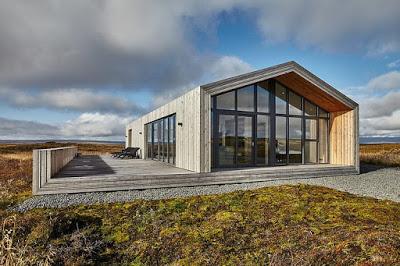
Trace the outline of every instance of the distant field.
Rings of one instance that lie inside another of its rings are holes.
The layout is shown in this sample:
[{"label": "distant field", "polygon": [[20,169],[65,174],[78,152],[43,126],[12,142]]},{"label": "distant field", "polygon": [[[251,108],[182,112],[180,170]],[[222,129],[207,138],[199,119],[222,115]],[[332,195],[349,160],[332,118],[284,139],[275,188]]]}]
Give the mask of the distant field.
[{"label": "distant field", "polygon": [[400,144],[364,144],[360,146],[360,158],[361,162],[366,163],[379,165],[386,166],[400,166]]},{"label": "distant field", "polygon": [[[382,201],[353,195],[322,187],[304,185],[272,187],[249,191],[241,191],[219,195],[152,201],[137,200],[124,204],[106,204],[58,209],[40,209],[21,214],[8,211],[7,207],[29,197],[31,193],[32,149],[76,145],[72,143],[45,143],[47,144],[12,145],[0,144],[0,265],[36,265],[40,264],[67,265],[116,264],[139,265],[156,265],[165,264],[188,265],[216,264],[329,265],[335,264],[346,265],[400,265],[400,203]],[[361,145],[361,156],[363,161],[374,162],[387,165],[398,165],[400,144]],[[82,154],[102,154],[121,150],[123,145],[89,144],[77,144]]]},{"label": "distant field", "polygon": [[48,142],[50,143],[36,144],[0,144],[0,206],[8,204],[18,199],[31,195],[32,160],[32,149],[38,149],[51,148],[67,146],[78,146],[78,150],[83,154],[87,154],[96,155],[109,153],[119,151],[123,148],[123,145],[117,144],[105,144],[63,143]]}]

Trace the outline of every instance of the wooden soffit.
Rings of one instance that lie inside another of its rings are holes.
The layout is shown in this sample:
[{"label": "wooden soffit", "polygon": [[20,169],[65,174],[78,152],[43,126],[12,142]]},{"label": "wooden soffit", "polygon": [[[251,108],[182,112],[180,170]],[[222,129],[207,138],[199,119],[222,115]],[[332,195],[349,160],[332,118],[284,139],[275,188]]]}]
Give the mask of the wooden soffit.
[{"label": "wooden soffit", "polygon": [[276,77],[274,78],[279,82],[293,91],[302,96],[321,107],[330,112],[344,111],[353,109],[329,94],[323,90],[294,72],[290,72]]}]

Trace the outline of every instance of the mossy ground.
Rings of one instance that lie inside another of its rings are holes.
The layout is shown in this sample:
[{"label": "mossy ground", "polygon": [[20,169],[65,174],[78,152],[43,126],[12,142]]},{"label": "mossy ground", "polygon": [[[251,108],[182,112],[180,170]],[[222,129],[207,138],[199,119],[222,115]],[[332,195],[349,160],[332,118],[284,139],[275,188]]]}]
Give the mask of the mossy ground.
[{"label": "mossy ground", "polygon": [[54,264],[81,264],[116,263],[140,265],[173,264],[181,265],[206,264],[262,264],[266,263],[279,264],[351,264],[358,263],[362,265],[381,264],[400,264],[400,204],[389,201],[382,201],[370,198],[360,197],[326,188],[305,185],[264,188],[252,191],[240,191],[221,195],[201,196],[179,199],[149,201],[139,200],[123,204],[110,204],[60,209],[38,209],[22,214],[7,213],[6,216],[16,215],[18,224],[16,232],[19,245],[29,245],[30,251],[25,255],[40,258],[50,257]]},{"label": "mossy ground", "polygon": [[[36,264],[47,262],[57,265],[105,264],[148,265],[170,264],[181,265],[224,264],[229,265],[243,265],[262,264],[285,265],[289,264],[308,265],[356,264],[363,265],[400,265],[400,203],[358,196],[322,187],[304,185],[272,187],[249,191],[240,191],[227,194],[152,201],[137,200],[123,204],[106,204],[90,206],[81,206],[62,209],[37,209],[24,213],[7,212],[6,207],[29,196],[30,183],[25,175],[15,174],[21,184],[7,187],[7,194],[0,195],[0,223],[4,225],[1,229],[0,258],[19,258],[23,265]],[[3,178],[2,183],[7,185],[12,178]],[[18,163],[13,166],[18,174]],[[12,236],[13,242],[8,241]]]}]

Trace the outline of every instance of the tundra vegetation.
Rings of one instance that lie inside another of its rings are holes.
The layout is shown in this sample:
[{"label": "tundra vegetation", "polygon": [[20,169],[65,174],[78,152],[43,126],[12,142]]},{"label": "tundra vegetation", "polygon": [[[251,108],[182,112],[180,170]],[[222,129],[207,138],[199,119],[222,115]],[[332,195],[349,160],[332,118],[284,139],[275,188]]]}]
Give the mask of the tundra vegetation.
[{"label": "tundra vegetation", "polygon": [[[358,196],[323,187],[304,185],[271,187],[248,191],[239,191],[226,194],[150,201],[136,200],[128,203],[104,204],[56,209],[37,209],[22,213],[11,212],[8,208],[29,197],[31,188],[31,149],[67,146],[72,144],[47,143],[31,145],[0,145],[0,265],[42,265],[119,264],[142,265],[176,264],[180,265],[205,264],[265,264],[278,265],[297,264],[301,265],[316,264],[400,265],[400,203]],[[361,146],[362,161],[398,166],[400,161],[400,145],[385,144]],[[101,154],[121,150],[121,145],[77,144],[82,154]]]}]

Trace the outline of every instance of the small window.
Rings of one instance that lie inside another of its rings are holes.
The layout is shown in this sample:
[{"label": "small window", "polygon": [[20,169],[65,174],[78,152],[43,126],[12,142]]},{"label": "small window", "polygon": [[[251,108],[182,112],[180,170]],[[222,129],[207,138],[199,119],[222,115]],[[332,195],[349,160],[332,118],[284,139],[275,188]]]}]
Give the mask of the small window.
[{"label": "small window", "polygon": [[237,90],[237,97],[238,111],[243,111],[254,112],[255,107],[254,104],[254,86],[252,85]]},{"label": "small window", "polygon": [[302,101],[301,97],[294,93],[290,91],[289,92],[289,114],[292,115],[302,115]]},{"label": "small window", "polygon": [[316,116],[317,114],[317,106],[307,101],[305,101],[305,115],[308,116]]},{"label": "small window", "polygon": [[235,91],[231,91],[217,96],[216,98],[217,104],[217,109],[234,110],[235,110]]},{"label": "small window", "polygon": [[261,112],[268,113],[269,111],[269,94],[267,82],[262,82],[257,85],[257,112]]},{"label": "small window", "polygon": [[321,108],[318,108],[318,115],[319,117],[328,118],[328,114],[329,116],[328,112],[327,112]]},{"label": "small window", "polygon": [[286,114],[287,112],[287,103],[286,99],[287,97],[287,93],[286,88],[281,85],[278,83],[276,83],[276,104],[275,102],[276,108],[276,113],[279,114]]},{"label": "small window", "polygon": [[315,119],[306,119],[305,124],[305,137],[306,139],[310,139],[314,140],[317,139],[317,120]]}]

